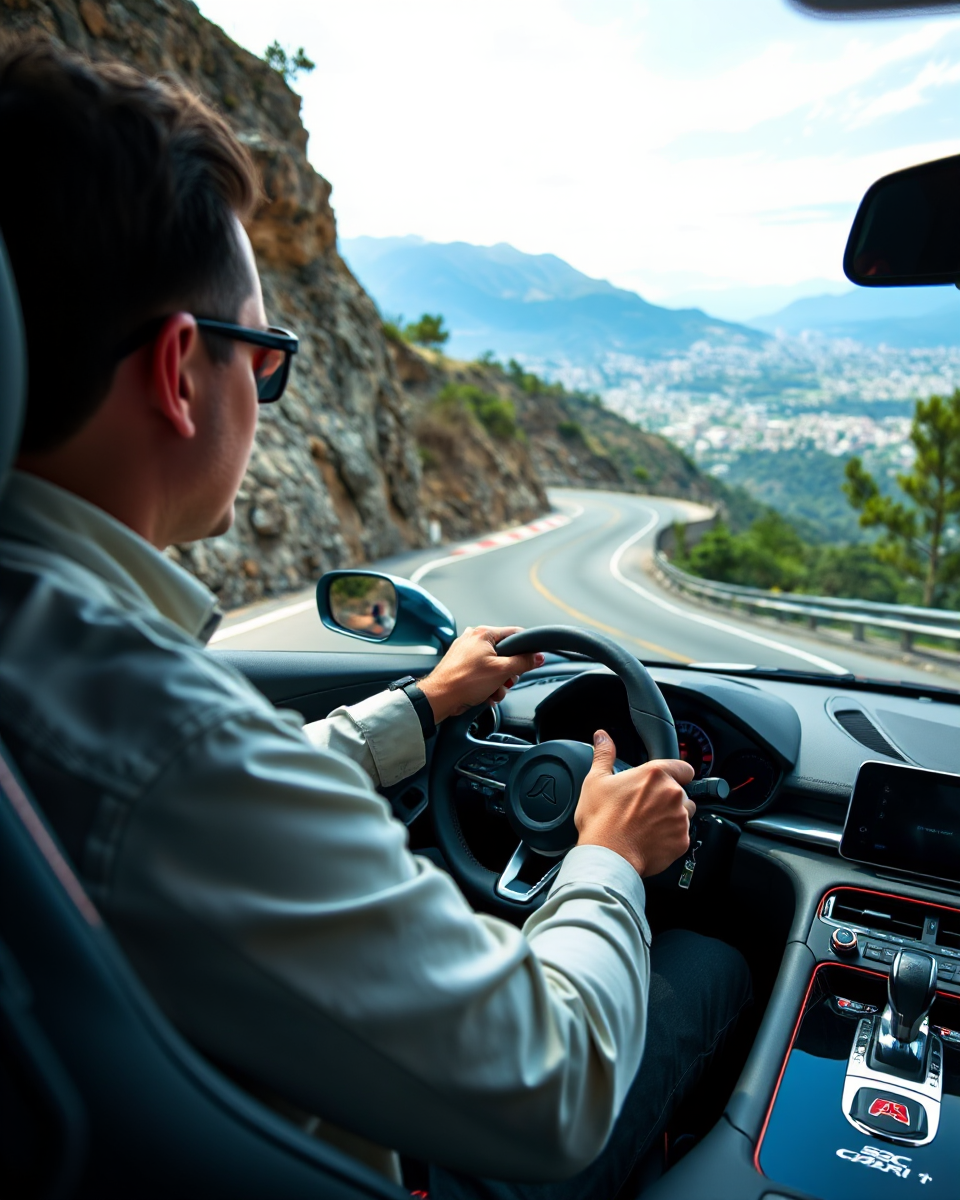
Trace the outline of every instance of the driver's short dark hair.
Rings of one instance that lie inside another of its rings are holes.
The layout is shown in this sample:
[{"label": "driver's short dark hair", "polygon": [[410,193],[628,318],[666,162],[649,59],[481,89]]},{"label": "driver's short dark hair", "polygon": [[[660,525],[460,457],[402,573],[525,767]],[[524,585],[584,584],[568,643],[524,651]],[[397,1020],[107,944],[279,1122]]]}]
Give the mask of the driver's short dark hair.
[{"label": "driver's short dark hair", "polygon": [[[21,450],[35,452],[55,448],[80,429],[107,395],[116,366],[118,346],[150,319],[183,309],[204,316],[234,321],[254,286],[232,219],[248,216],[259,195],[258,177],[250,155],[223,119],[197,96],[171,78],[152,79],[121,64],[95,64],[50,43],[32,43],[0,51],[0,225],[21,297],[28,347],[28,405]],[[230,356],[229,342],[205,338],[208,350],[218,362]]]}]

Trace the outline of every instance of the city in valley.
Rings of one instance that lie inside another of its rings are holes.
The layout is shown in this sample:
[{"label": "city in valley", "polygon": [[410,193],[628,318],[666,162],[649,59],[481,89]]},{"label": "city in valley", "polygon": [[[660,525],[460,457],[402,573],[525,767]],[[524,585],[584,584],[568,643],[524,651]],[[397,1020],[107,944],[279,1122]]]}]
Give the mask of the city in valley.
[{"label": "city in valley", "polygon": [[606,404],[647,429],[670,438],[706,470],[798,516],[824,525],[824,535],[857,536],[856,515],[846,509],[839,488],[846,459],[858,454],[877,477],[893,486],[897,473],[910,466],[913,452],[907,437],[916,399],[951,394],[960,382],[960,346],[913,349],[868,346],[806,333],[798,337],[776,337],[760,348],[745,345],[697,343],[685,351],[646,359],[612,352],[587,367],[557,360],[538,364],[543,371],[572,388],[601,394]]}]

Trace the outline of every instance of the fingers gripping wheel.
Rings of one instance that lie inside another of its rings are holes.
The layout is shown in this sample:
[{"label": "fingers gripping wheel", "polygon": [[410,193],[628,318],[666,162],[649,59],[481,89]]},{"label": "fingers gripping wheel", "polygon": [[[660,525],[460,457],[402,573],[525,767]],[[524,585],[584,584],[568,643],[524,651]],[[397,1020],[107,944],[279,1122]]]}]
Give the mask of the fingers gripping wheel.
[{"label": "fingers gripping wheel", "polygon": [[[431,801],[438,844],[459,883],[473,900],[507,909],[527,909],[538,895],[542,897],[564,854],[577,842],[574,815],[582,785],[593,763],[593,748],[581,742],[557,740],[534,746],[506,741],[482,742],[468,734],[475,712],[446,720],[440,728],[431,768]],[[528,629],[503,640],[496,649],[503,656],[535,652],[574,651],[612,669],[625,684],[631,719],[651,758],[678,758],[679,750],[674,722],[660,691],[643,664],[607,638],[563,625]],[[464,836],[455,800],[457,775],[470,781],[478,804],[486,802],[506,816],[520,843],[502,876],[478,863]]]}]

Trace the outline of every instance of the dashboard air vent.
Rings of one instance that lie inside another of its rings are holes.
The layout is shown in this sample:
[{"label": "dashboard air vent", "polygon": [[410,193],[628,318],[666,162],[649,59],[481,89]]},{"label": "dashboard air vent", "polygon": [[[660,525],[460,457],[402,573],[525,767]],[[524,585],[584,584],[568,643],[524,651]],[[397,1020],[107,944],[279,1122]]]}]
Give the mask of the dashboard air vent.
[{"label": "dashboard air vent", "polygon": [[951,910],[939,913],[938,931],[936,937],[937,944],[960,952],[960,912]]},{"label": "dashboard air vent", "polygon": [[865,929],[889,933],[918,940],[922,938],[924,926],[924,910],[922,905],[892,896],[885,896],[845,889],[834,893],[832,907],[828,898],[822,913],[841,925],[850,925]]},{"label": "dashboard air vent", "polygon": [[900,761],[905,761],[904,756],[899,753],[861,709],[841,709],[833,711],[835,718],[845,731],[863,745],[874,751]]}]

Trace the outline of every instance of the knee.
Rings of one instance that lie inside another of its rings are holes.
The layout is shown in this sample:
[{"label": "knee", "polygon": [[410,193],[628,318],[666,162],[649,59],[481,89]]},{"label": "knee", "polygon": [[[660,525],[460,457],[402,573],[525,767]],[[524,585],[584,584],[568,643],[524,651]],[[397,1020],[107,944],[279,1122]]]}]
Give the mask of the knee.
[{"label": "knee", "polygon": [[704,983],[713,991],[722,993],[728,1004],[736,1011],[748,1004],[752,998],[752,982],[749,967],[743,955],[734,947],[718,939],[683,929],[674,929],[665,932],[654,939],[651,955],[651,968],[675,977],[679,970],[689,983],[696,981]]}]

